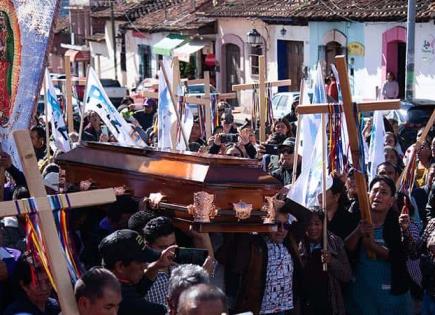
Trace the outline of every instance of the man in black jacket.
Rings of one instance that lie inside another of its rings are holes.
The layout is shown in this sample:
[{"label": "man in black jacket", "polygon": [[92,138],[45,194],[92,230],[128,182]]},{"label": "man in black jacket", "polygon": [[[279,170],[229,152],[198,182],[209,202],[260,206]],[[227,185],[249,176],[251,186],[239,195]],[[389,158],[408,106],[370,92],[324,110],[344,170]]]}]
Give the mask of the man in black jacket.
[{"label": "man in black jacket", "polygon": [[163,251],[160,255],[148,248],[140,235],[136,231],[125,229],[116,231],[103,239],[98,247],[103,260],[103,266],[113,272],[121,284],[122,297],[122,301],[119,307],[118,315],[165,315],[167,311],[165,306],[146,301],[144,297],[156,278],[159,269],[167,267],[172,264],[175,246],[172,246]]},{"label": "man in black jacket", "polygon": [[[295,142],[294,138],[287,138],[279,147],[280,158],[279,161],[279,167],[272,171],[271,175],[279,180],[283,185],[287,185],[291,184],[292,176],[293,172],[294,154]],[[299,164],[296,172],[299,173]]]}]

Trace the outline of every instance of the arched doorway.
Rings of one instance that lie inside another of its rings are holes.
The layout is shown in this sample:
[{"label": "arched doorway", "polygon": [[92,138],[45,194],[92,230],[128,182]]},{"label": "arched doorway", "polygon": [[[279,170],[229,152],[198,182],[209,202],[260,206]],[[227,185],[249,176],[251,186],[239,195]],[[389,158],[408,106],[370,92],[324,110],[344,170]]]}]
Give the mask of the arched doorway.
[{"label": "arched doorway", "polygon": [[404,98],[405,84],[406,62],[406,28],[402,27],[395,27],[390,29],[383,33],[382,71],[382,80],[385,81],[386,79],[386,74],[391,71],[395,76],[399,84],[399,98]]},{"label": "arched doorway", "polygon": [[335,64],[335,56],[339,55],[343,53],[343,48],[341,44],[335,41],[332,41],[327,43],[325,50],[325,56],[326,66],[325,70],[327,77],[331,72],[331,64]]},{"label": "arched doorway", "polygon": [[[224,92],[228,93],[232,92],[232,86],[236,84],[240,84],[242,80],[241,69],[241,53],[240,48],[238,45],[231,43],[223,45],[224,68],[225,66],[224,72],[225,76],[224,77],[224,82],[223,86]],[[227,101],[233,106],[237,106],[237,99],[232,99]]]},{"label": "arched doorway", "polygon": [[225,67],[225,75],[226,73],[225,82],[225,92],[232,92],[232,85],[241,83],[240,76],[240,48],[234,44],[230,43],[224,45]]},{"label": "arched doorway", "polygon": [[347,55],[347,37],[341,32],[335,29],[332,29],[324,34],[323,39],[323,45],[319,46],[319,60],[325,60],[324,64],[322,65],[325,76],[329,76],[331,72],[331,64],[335,64],[335,56],[340,55]]}]

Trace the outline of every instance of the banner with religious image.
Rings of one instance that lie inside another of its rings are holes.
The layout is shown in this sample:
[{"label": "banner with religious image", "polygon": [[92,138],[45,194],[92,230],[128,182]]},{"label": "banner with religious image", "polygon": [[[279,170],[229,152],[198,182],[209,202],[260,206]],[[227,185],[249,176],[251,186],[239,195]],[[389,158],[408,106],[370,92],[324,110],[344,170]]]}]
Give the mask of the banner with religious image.
[{"label": "banner with religious image", "polygon": [[85,94],[85,113],[89,111],[95,111],[100,117],[111,133],[121,145],[146,147],[146,145],[135,131],[132,125],[127,122],[117,110],[111,102],[99,80],[95,70],[91,67],[88,72],[87,83]]},{"label": "banner with religious image", "polygon": [[0,139],[3,150],[12,154],[15,163],[18,163],[14,142],[11,135],[13,130],[29,128],[31,118],[40,90],[44,68],[44,63],[50,35],[59,0],[0,0]]},{"label": "banner with religious image", "polygon": [[68,131],[65,122],[63,114],[62,109],[57,99],[55,89],[52,82],[49,74],[48,69],[46,69],[45,76],[45,94],[47,105],[47,120],[51,122],[51,132],[53,136],[55,145],[57,149],[63,152],[67,152],[71,149],[68,135]]}]

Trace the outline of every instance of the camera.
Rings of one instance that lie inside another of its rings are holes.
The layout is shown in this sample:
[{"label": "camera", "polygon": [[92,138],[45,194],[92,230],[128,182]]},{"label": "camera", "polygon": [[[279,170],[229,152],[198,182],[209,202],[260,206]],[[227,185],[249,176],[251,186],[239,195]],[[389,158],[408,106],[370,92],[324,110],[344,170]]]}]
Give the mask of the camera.
[{"label": "camera", "polygon": [[237,143],[239,135],[237,134],[222,134],[221,133],[220,138],[221,143]]}]

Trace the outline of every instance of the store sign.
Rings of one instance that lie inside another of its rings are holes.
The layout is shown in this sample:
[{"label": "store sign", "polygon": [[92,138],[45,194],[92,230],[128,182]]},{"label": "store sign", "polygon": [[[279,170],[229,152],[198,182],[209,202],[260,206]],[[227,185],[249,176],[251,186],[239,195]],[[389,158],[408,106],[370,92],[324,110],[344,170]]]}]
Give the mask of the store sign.
[{"label": "store sign", "polygon": [[365,48],[363,44],[359,42],[352,42],[348,44],[348,54],[354,56],[364,56],[365,52]]}]

